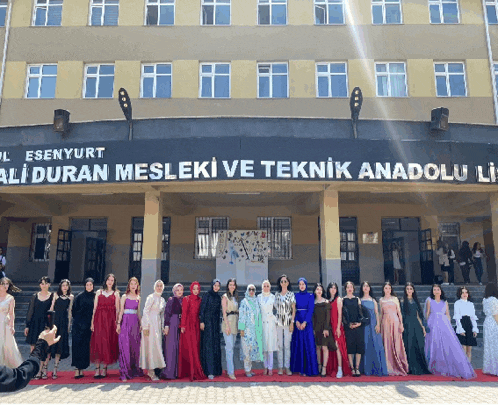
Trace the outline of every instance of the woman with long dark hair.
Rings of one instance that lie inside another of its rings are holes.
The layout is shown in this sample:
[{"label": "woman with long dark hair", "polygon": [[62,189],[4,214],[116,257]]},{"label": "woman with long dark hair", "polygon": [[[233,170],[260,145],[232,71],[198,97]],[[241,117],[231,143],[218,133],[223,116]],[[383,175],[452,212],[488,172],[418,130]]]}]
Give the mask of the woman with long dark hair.
[{"label": "woman with long dark hair", "polygon": [[484,249],[481,248],[481,246],[480,242],[475,242],[472,249],[473,260],[476,276],[480,285],[482,285],[483,265],[482,260],[486,257]]},{"label": "woman with long dark hair", "polygon": [[9,293],[21,291],[13,285],[10,279],[6,277],[2,277],[0,280],[0,366],[6,366],[10,368],[17,368],[23,361],[14,336],[15,334],[15,311],[14,313],[15,303],[14,297]]},{"label": "woman with long dark hair", "polygon": [[330,350],[335,351],[336,349],[335,341],[333,337],[330,319],[330,303],[325,297],[326,293],[323,287],[320,283],[317,283],[314,290],[315,305],[313,315],[313,325],[317,355],[318,367],[319,374],[323,377],[326,377],[327,373],[326,367],[328,362]]},{"label": "woman with long dark hair", "polygon": [[458,288],[456,295],[457,296],[457,300],[454,305],[454,314],[453,318],[456,323],[456,329],[455,331],[460,342],[470,362],[472,355],[472,347],[477,346],[477,335],[479,331],[477,324],[478,319],[476,315],[475,307],[472,301],[468,287],[464,286]]},{"label": "woman with long dark hair", "polygon": [[236,378],[234,372],[234,362],[233,358],[234,354],[234,349],[238,331],[238,323],[239,313],[237,300],[238,296],[236,278],[229,278],[226,287],[227,292],[222,296],[222,330],[225,343],[225,350],[227,366],[227,374],[230,379],[235,380]]},{"label": "woman with long dark hair", "polygon": [[277,291],[275,295],[276,324],[278,352],[277,351],[278,365],[278,374],[283,376],[284,368],[287,375],[292,375],[292,371],[290,369],[291,347],[291,342],[296,312],[296,302],[294,293],[291,290],[291,286],[290,279],[284,274],[277,279]]},{"label": "woman with long dark hair", "polygon": [[470,267],[472,264],[472,252],[468,241],[463,241],[458,256],[459,264],[462,274],[464,280],[464,284],[470,284]]},{"label": "woman with long dark hair", "polygon": [[490,374],[498,376],[498,288],[494,282],[490,282],[486,285],[483,302],[483,311],[485,315],[485,319],[483,325],[483,339],[484,345],[483,366],[482,373]]},{"label": "woman with long dark hair", "polygon": [[361,359],[365,352],[365,344],[363,327],[361,321],[363,317],[362,312],[361,300],[353,294],[355,287],[353,281],[347,281],[345,285],[346,295],[343,299],[343,320],[345,331],[349,363],[354,377],[358,377],[361,375],[360,368]]}]

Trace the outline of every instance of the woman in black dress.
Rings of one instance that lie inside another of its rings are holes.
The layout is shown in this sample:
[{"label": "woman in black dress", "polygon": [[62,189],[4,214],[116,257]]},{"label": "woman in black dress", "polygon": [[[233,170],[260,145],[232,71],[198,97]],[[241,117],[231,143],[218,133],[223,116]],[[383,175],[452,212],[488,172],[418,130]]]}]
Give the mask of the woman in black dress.
[{"label": "woman in black dress", "polygon": [[203,298],[201,304],[199,318],[200,316],[201,342],[201,363],[204,373],[211,379],[222,374],[221,355],[221,342],[220,338],[221,324],[221,297],[219,294],[221,284],[220,280],[216,279],[212,283],[212,288]]},{"label": "woman in black dress", "polygon": [[84,377],[83,370],[89,367],[90,363],[90,341],[92,333],[90,329],[93,311],[95,295],[94,288],[94,280],[88,277],[85,281],[85,290],[75,297],[72,309],[73,322],[72,329],[72,361],[71,366],[75,368],[75,379],[79,379]]},{"label": "woman in black dress", "polygon": [[326,377],[326,371],[329,355],[329,350],[337,350],[332,331],[330,318],[331,314],[331,307],[329,302],[325,297],[325,291],[321,283],[317,283],[314,290],[315,305],[313,315],[313,325],[319,372],[322,377]]},{"label": "woman in black dress", "polygon": [[361,319],[363,318],[360,299],[354,295],[354,286],[353,282],[349,281],[345,285],[346,295],[343,299],[343,318],[348,356],[349,361],[353,376],[358,377],[361,375],[359,369],[361,361],[361,357],[364,353],[365,349],[364,340],[364,331],[362,326]]}]

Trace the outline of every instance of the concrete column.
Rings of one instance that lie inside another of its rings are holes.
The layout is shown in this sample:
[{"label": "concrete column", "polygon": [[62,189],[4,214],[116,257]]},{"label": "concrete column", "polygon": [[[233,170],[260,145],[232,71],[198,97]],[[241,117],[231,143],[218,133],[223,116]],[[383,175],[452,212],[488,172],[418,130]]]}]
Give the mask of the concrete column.
[{"label": "concrete column", "polygon": [[143,310],[147,296],[153,292],[153,288],[155,281],[159,279],[161,275],[162,230],[162,207],[161,192],[153,190],[145,192],[145,204],[144,221],[143,238],[142,255],[141,278],[141,297],[142,295],[141,305]]},{"label": "concrete column", "polygon": [[70,221],[68,216],[53,216],[51,221],[52,229],[51,227],[50,246],[49,259],[48,276],[53,282],[55,273],[56,260],[57,250],[58,237],[59,229],[70,230]]},{"label": "concrete column", "polygon": [[490,229],[492,236],[490,239],[489,233],[484,235],[486,254],[492,254],[491,259],[487,262],[488,276],[488,281],[497,281],[497,276],[496,272],[498,261],[498,248],[496,248],[498,245],[498,193],[490,193],[491,228]]},{"label": "concrete column", "polygon": [[342,277],[340,251],[339,211],[338,206],[338,192],[335,190],[324,190],[321,196],[320,207],[320,228],[321,244],[320,248],[321,252],[321,264],[323,283],[326,287],[331,282],[337,282],[340,292],[342,288]]}]

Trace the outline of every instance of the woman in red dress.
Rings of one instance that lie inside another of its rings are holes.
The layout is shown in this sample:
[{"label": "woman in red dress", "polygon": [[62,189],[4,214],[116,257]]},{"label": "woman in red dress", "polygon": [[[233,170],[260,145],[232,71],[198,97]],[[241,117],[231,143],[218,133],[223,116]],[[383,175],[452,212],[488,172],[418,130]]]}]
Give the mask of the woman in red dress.
[{"label": "woman in red dress", "polygon": [[[93,314],[91,324],[92,335],[90,345],[90,360],[96,365],[94,378],[100,379],[107,376],[107,366],[114,363],[118,360],[119,353],[118,344],[118,334],[116,330],[116,324],[120,306],[120,297],[116,287],[116,280],[114,274],[107,274],[102,288],[98,290],[95,296]],[[104,365],[102,374],[100,368],[102,363]]]},{"label": "woman in red dress", "polygon": [[[338,285],[335,283],[329,283],[327,288],[328,298],[331,304],[331,321],[332,329],[337,348],[335,352],[330,351],[329,360],[327,366],[327,375],[335,375],[337,379],[343,376],[353,376],[348,362],[347,349],[342,319],[342,300],[339,296],[338,291]],[[342,360],[346,358],[346,362]]]},{"label": "woman in red dress", "polygon": [[200,358],[200,323],[199,316],[201,301],[199,296],[200,290],[200,285],[197,281],[192,283],[190,287],[191,295],[183,298],[182,305],[181,328],[179,358],[178,378],[189,377],[191,381],[206,378],[201,365]]}]

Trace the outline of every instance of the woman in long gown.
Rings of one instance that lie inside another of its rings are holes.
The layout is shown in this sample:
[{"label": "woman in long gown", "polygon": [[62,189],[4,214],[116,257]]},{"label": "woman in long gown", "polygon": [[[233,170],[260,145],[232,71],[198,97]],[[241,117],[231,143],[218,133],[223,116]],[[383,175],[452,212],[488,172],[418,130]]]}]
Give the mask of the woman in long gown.
[{"label": "woman in long gown", "polygon": [[9,293],[14,292],[19,292],[20,290],[12,284],[11,280],[6,277],[0,278],[0,366],[6,366],[10,368],[17,368],[23,361],[14,336],[15,332],[14,323],[15,325],[15,298]]},{"label": "woman in long gown", "polygon": [[295,325],[292,337],[291,346],[291,371],[301,373],[302,375],[313,376],[318,374],[318,366],[314,336],[312,320],[314,309],[314,298],[313,294],[307,292],[307,280],[301,277],[298,281],[299,292],[295,294],[296,304],[296,310]]},{"label": "woman in long gown", "polygon": [[265,368],[264,375],[273,375],[273,366],[274,352],[278,350],[277,343],[277,329],[276,318],[273,312],[275,301],[275,295],[271,294],[271,285],[269,280],[264,280],[262,284],[262,292],[257,298],[260,306],[262,318],[263,338],[263,348],[264,366]]},{"label": "woman in long gown", "polygon": [[425,352],[428,363],[429,371],[436,375],[441,375],[459,377],[466,379],[474,378],[476,376],[472,367],[451,325],[451,321],[448,304],[445,297],[444,293],[439,284],[433,284],[431,293],[426,302],[426,316],[430,330],[426,335],[425,340]]},{"label": "woman in long gown", "polygon": [[483,340],[484,344],[483,365],[482,373],[490,374],[498,376],[498,290],[496,284],[491,282],[486,285],[483,302],[483,311],[485,315],[485,319],[483,325]]},{"label": "woman in long gown", "polygon": [[162,294],[164,290],[164,284],[162,280],[157,280],[154,285],[154,292],[148,296],[145,305],[142,320],[142,337],[140,347],[140,367],[144,370],[148,370],[148,376],[153,381],[159,381],[154,369],[162,369],[165,367],[164,356],[162,349],[162,336],[164,317],[164,312],[166,304]]},{"label": "woman in long gown", "polygon": [[212,289],[202,298],[200,312],[201,345],[201,363],[204,373],[211,379],[222,374],[220,329],[221,327],[221,297],[219,293],[221,286],[220,280],[216,279],[212,281]]},{"label": "woman in long gown", "polygon": [[244,362],[244,369],[247,377],[252,377],[255,375],[251,370],[253,361],[263,361],[263,332],[261,310],[255,293],[257,288],[252,284],[248,284],[245,296],[240,305],[239,314],[238,329],[240,330],[242,351],[241,352],[241,358]]},{"label": "woman in long gown", "polygon": [[346,338],[348,358],[352,372],[352,376],[357,377],[361,375],[359,368],[361,367],[361,358],[365,351],[365,347],[363,326],[361,322],[363,316],[362,311],[361,301],[358,297],[354,296],[354,283],[348,280],[345,285],[346,295],[343,299],[343,320]]},{"label": "woman in long gown", "polygon": [[409,374],[416,375],[431,374],[428,369],[427,362],[425,355],[425,339],[426,332],[423,323],[424,318],[422,309],[417,297],[414,286],[411,282],[407,282],[404,289],[404,298],[402,308],[404,330],[403,331],[403,339],[406,351],[408,364]]},{"label": "woman in long gown", "polygon": [[85,281],[85,290],[77,295],[73,302],[72,313],[73,317],[72,330],[72,361],[71,366],[75,368],[75,379],[79,379],[84,377],[83,370],[89,367],[90,363],[90,342],[92,334],[91,325],[95,296],[94,287],[94,280],[88,277]]},{"label": "woman in long gown", "polygon": [[384,284],[382,297],[380,300],[380,318],[381,330],[386,356],[387,369],[389,375],[396,375],[407,376],[409,369],[405,349],[402,337],[403,329],[403,322],[401,312],[400,303],[393,290],[390,281]]},{"label": "woman in long gown", "polygon": [[222,328],[225,345],[225,351],[228,377],[233,380],[237,380],[234,373],[234,349],[238,331],[238,323],[239,309],[237,300],[238,296],[236,278],[231,278],[227,280],[227,285],[226,287],[227,291],[222,298],[222,311],[223,315]]},{"label": "woman in long gown", "polygon": [[140,355],[140,345],[141,341],[140,326],[140,286],[137,277],[133,277],[129,280],[125,294],[121,297],[120,310],[117,326],[117,332],[119,335],[119,352],[120,380],[126,381],[135,377],[139,377],[143,376],[143,370],[139,367]]},{"label": "woman in long gown", "polygon": [[329,350],[335,351],[336,347],[331,328],[330,311],[331,310],[329,301],[325,297],[325,291],[323,287],[320,283],[317,283],[314,290],[314,307],[313,318],[312,318],[317,355],[318,369],[319,374],[323,377],[326,377],[327,373],[327,365],[329,357]]},{"label": "woman in long gown", "polygon": [[182,284],[176,283],[172,289],[173,296],[168,299],[165,309],[163,335],[164,333],[163,344],[163,349],[164,359],[166,366],[161,373],[161,378],[168,379],[176,379],[178,376],[178,364],[180,336],[180,320],[182,312],[182,302],[184,289]]},{"label": "woman in long gown", "polygon": [[370,284],[366,281],[361,284],[360,291],[360,297],[362,305],[368,309],[370,319],[370,323],[364,326],[364,342],[365,348],[360,367],[360,372],[365,375],[385,376],[388,375],[388,371],[382,335],[380,333],[380,320],[377,301],[374,297]]},{"label": "woman in long gown", "polygon": [[345,376],[352,376],[351,369],[347,360],[347,348],[342,320],[342,300],[339,294],[339,286],[334,282],[327,285],[328,298],[331,308],[331,324],[332,330],[336,344],[337,350],[329,353],[329,360],[327,366],[327,375],[335,375],[337,379]]},{"label": "woman in long gown", "polygon": [[205,379],[205,377],[200,360],[200,322],[199,318],[201,299],[199,296],[201,288],[199,283],[196,281],[191,284],[190,288],[191,294],[182,300],[181,332],[180,341],[179,367],[178,378],[189,377],[191,381],[201,379]]},{"label": "woman in long gown", "polygon": [[[94,378],[99,379],[107,377],[107,366],[116,362],[119,356],[118,339],[118,335],[116,329],[116,323],[120,308],[120,297],[117,288],[116,277],[112,274],[108,274],[101,289],[98,290],[95,296],[93,314],[91,324],[92,335],[90,343],[90,361],[96,364]],[[101,369],[102,363],[105,366]]]}]

